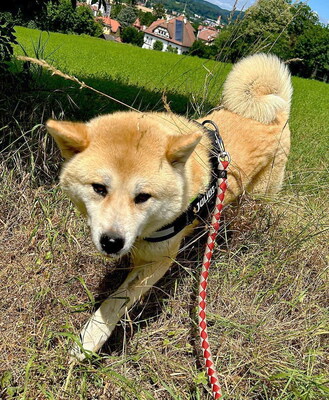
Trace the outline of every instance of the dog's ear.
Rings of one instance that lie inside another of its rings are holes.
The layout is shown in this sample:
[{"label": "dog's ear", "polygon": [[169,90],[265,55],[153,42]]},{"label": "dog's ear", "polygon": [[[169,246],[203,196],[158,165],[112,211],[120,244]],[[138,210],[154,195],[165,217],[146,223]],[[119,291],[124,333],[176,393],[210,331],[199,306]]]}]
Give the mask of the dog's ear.
[{"label": "dog's ear", "polygon": [[192,153],[197,145],[201,141],[202,135],[198,133],[193,133],[191,134],[185,135],[171,136],[169,139],[166,156],[168,160],[171,164],[180,164],[185,163]]},{"label": "dog's ear", "polygon": [[74,155],[82,151],[88,147],[90,141],[86,124],[82,123],[71,122],[65,121],[58,121],[50,119],[46,122],[46,127],[48,131],[53,137],[57,144],[61,152],[62,156],[66,159],[70,159]]}]

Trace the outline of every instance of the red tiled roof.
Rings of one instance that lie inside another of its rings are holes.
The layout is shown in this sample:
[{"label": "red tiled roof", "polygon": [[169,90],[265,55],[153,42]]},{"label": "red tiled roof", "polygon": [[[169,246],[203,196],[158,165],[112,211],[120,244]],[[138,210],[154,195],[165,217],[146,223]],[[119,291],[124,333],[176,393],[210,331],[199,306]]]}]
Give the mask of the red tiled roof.
[{"label": "red tiled roof", "polygon": [[115,33],[116,33],[121,26],[119,22],[116,20],[112,19],[108,17],[100,17],[96,19],[99,20],[104,24],[104,25],[109,26],[112,32]]},{"label": "red tiled roof", "polygon": [[[164,39],[170,42],[181,45],[187,47],[191,47],[193,43],[196,39],[194,33],[194,29],[189,21],[188,22],[183,15],[179,17],[168,20],[163,19],[155,21],[147,28],[143,31],[145,32],[159,38]],[[176,20],[183,21],[183,40],[179,41],[175,39],[176,29]],[[154,32],[159,26],[167,30],[170,38],[160,35],[154,33]]]},{"label": "red tiled roof", "polygon": [[214,40],[218,35],[219,32],[217,30],[209,29],[206,29],[199,31],[198,38],[199,39],[209,42]]},{"label": "red tiled roof", "polygon": [[215,27],[200,25],[198,27],[198,31],[206,29],[214,31],[217,31]]},{"label": "red tiled roof", "polygon": [[133,24],[133,26],[140,29],[141,27],[140,19],[138,17]]}]

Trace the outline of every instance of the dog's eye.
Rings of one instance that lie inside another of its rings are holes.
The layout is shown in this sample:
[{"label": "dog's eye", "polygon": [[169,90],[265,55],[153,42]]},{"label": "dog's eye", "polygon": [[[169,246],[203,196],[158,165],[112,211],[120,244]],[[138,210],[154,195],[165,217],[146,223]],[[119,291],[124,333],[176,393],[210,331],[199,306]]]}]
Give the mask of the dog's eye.
[{"label": "dog's eye", "polygon": [[143,203],[147,201],[150,197],[151,199],[151,195],[146,193],[139,193],[135,198],[134,200],[135,204]]},{"label": "dog's eye", "polygon": [[94,191],[98,194],[104,197],[107,195],[107,189],[104,185],[96,183],[93,183],[92,186]]}]

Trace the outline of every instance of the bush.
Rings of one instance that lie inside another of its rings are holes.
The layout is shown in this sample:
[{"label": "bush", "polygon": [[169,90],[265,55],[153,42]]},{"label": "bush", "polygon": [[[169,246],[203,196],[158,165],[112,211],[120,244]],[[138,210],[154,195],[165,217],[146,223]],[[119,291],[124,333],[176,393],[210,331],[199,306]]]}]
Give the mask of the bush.
[{"label": "bush", "polygon": [[178,53],[178,49],[175,47],[170,46],[172,45],[168,45],[167,48],[167,52],[172,53],[178,54],[176,53]]},{"label": "bush", "polygon": [[163,42],[159,40],[156,40],[153,46],[153,49],[158,51],[162,51],[163,49]]},{"label": "bush", "polygon": [[144,42],[144,33],[137,30],[136,28],[132,27],[127,27],[123,29],[121,36],[122,41],[125,43],[130,43],[137,46],[142,47]]}]

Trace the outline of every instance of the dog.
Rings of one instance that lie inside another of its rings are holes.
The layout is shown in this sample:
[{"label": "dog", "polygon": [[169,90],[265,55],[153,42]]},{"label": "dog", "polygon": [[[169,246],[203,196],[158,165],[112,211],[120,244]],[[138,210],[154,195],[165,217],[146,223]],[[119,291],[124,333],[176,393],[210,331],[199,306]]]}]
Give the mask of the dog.
[{"label": "dog", "polygon": [[218,125],[223,142],[232,159],[228,172],[228,187],[224,204],[231,203],[245,192],[263,195],[276,194],[281,188],[290,147],[290,133],[288,123],[292,91],[290,74],[286,66],[274,55],[257,54],[243,59],[234,66],[224,83],[221,106],[196,123],[174,113],[141,112],[129,111],[99,116],[86,123],[49,120],[46,125],[48,131],[54,138],[65,160],[60,177],[61,186],[85,217],[90,228],[92,240],[97,249],[105,255],[118,258],[130,252],[132,263],[132,270],[117,291],[102,303],[83,328],[80,336],[81,344],[73,349],[74,356],[81,360],[90,352],[97,352],[109,337],[127,308],[142,297],[168,270],[175,259],[183,237],[191,233],[194,225],[190,223],[172,236],[160,241],[149,240],[162,228],[174,222],[187,210],[192,199],[207,192],[212,175],[211,154],[213,150],[211,137],[201,124],[206,119]]}]

